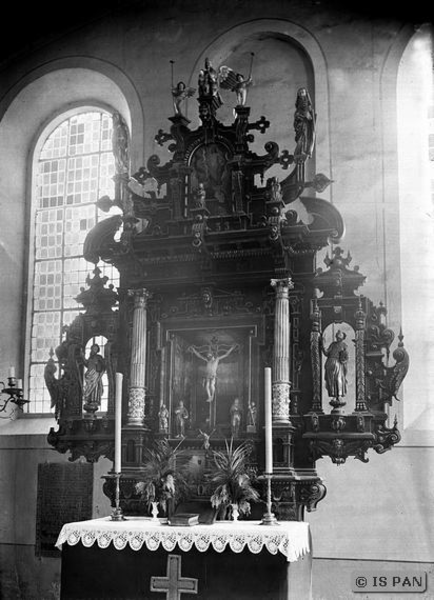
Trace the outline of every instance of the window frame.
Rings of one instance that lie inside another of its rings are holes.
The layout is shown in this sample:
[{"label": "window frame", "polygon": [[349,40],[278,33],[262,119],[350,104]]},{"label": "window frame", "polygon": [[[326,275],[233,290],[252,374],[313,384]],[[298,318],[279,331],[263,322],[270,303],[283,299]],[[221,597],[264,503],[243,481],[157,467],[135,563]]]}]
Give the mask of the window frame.
[{"label": "window frame", "polygon": [[[49,137],[62,123],[71,118],[84,113],[93,112],[105,113],[111,116],[117,110],[102,102],[93,102],[91,103],[75,103],[57,111],[40,126],[29,154],[30,160],[28,187],[29,191],[26,215],[25,250],[25,257],[26,263],[24,269],[25,278],[23,284],[23,294],[25,306],[25,317],[23,321],[24,354],[23,367],[23,391],[25,399],[29,397],[30,389],[30,370],[32,362],[32,338],[35,271],[35,264],[36,258],[35,247],[37,199],[37,185],[40,156],[44,145]],[[26,411],[20,414],[20,418],[54,418],[53,410],[45,412],[38,411],[30,412],[28,406]],[[89,263],[89,274],[96,266]],[[77,310],[81,311],[80,305],[77,303]],[[58,370],[55,376],[59,376]]]}]

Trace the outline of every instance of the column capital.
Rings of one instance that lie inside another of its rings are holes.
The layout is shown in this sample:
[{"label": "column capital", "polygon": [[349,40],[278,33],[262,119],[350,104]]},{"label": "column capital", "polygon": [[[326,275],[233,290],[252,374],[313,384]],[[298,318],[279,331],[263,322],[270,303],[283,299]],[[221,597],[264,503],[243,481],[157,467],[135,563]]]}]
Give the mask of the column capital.
[{"label": "column capital", "polygon": [[152,293],[145,288],[139,288],[135,289],[127,289],[127,295],[134,298],[134,308],[145,308],[148,300],[152,297]]},{"label": "column capital", "polygon": [[270,280],[270,284],[272,287],[276,289],[276,293],[281,295],[283,294],[287,295],[289,291],[289,290],[294,288],[294,284],[291,278],[287,276],[287,278],[276,279],[272,279]]}]

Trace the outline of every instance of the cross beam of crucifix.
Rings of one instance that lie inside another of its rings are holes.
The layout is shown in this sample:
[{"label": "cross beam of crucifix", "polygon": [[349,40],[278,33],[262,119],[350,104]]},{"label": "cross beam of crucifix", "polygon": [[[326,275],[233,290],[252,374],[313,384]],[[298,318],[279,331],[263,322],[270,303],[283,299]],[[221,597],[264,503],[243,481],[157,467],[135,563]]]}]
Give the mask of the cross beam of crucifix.
[{"label": "cross beam of crucifix", "polygon": [[198,579],[183,577],[181,575],[181,556],[169,554],[167,560],[167,567],[166,576],[152,576],[151,578],[150,591],[157,592],[166,593],[166,600],[181,600],[181,593],[198,594]]}]

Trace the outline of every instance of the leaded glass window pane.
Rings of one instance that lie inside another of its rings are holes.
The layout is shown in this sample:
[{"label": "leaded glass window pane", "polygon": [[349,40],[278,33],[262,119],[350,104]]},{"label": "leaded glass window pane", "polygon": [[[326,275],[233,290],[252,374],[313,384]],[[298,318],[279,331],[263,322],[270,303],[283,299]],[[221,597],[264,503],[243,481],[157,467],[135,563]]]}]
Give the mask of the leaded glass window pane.
[{"label": "leaded glass window pane", "polygon": [[[113,197],[115,168],[112,150],[112,116],[99,110],[78,114],[62,122],[46,140],[38,157],[35,200],[33,294],[28,397],[30,401],[29,412],[51,412],[51,402],[44,380],[44,369],[51,352],[61,343],[63,327],[70,324],[79,313],[80,307],[74,299],[85,285],[87,275],[92,273],[94,266],[82,258],[83,243],[87,234],[97,222],[108,215],[98,213],[95,203],[103,194]],[[103,274],[108,276],[111,283],[117,286],[119,277],[115,268],[109,265],[98,265]],[[106,406],[106,393],[101,409]],[[102,348],[105,340],[98,340]]]}]

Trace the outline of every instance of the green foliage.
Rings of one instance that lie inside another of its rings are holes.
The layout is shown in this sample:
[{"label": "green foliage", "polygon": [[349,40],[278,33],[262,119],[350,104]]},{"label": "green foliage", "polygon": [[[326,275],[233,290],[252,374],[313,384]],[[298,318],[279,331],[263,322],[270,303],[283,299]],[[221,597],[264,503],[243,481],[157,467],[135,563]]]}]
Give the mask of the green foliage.
[{"label": "green foliage", "polygon": [[136,484],[136,491],[141,495],[141,500],[147,503],[148,507],[154,502],[158,502],[161,508],[165,511],[167,510],[167,502],[172,499],[175,501],[179,500],[185,494],[187,489],[185,476],[183,470],[184,465],[182,455],[178,452],[180,444],[174,449],[167,440],[155,440],[152,446],[143,450],[144,463],[143,467],[144,473],[143,480]]},{"label": "green foliage", "polygon": [[226,451],[221,451],[213,450],[213,463],[212,470],[209,476],[210,483],[215,486],[214,491],[211,497],[211,503],[214,508],[219,509],[223,507],[227,507],[232,504],[237,504],[240,514],[248,516],[251,511],[251,507],[250,502],[257,502],[260,498],[259,493],[254,487],[252,481],[253,472],[249,465],[249,459],[253,448],[251,442],[245,441],[234,449],[232,437],[230,443],[226,440]]}]

